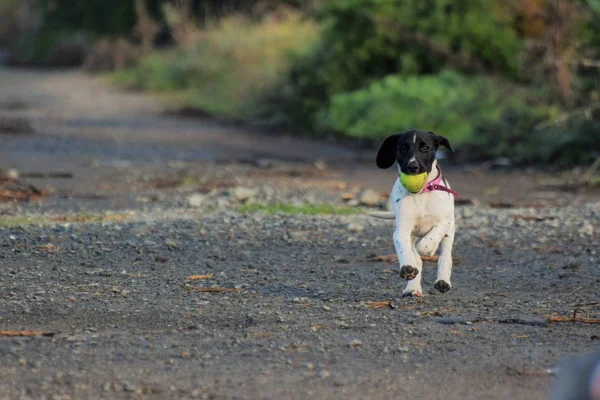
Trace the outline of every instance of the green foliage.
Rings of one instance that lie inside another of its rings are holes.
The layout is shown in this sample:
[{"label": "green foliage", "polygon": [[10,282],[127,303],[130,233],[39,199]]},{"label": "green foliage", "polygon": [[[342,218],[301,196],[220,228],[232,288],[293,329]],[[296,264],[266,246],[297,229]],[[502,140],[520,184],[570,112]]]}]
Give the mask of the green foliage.
[{"label": "green foliage", "polygon": [[335,130],[345,132],[351,136],[375,139],[380,139],[395,131],[403,130],[413,127],[442,133],[454,143],[459,144],[472,138],[475,126],[483,121],[494,121],[499,119],[502,110],[510,106],[523,106],[523,93],[514,90],[507,98],[502,88],[485,78],[468,78],[454,71],[444,70],[436,75],[431,75],[403,77],[394,75],[372,84],[367,88],[334,96],[327,114],[326,124]]},{"label": "green foliage", "polygon": [[[325,42],[332,47],[331,61],[337,60],[337,68],[345,72],[357,72],[362,76],[379,76],[391,72],[427,73],[439,70],[450,53],[460,53],[465,59],[482,61],[489,67],[513,76],[517,74],[517,56],[522,44],[511,26],[512,21],[503,13],[501,2],[494,0],[355,0],[338,1],[330,0],[320,9],[317,16],[329,28],[325,33]],[[432,54],[431,48],[439,48],[438,54]],[[443,55],[443,49],[449,53]]]},{"label": "green foliage", "polygon": [[407,76],[437,73],[448,65],[467,72],[482,70],[499,73],[510,78],[518,78],[518,54],[522,46],[521,40],[511,27],[511,20],[502,13],[501,2],[490,0],[357,0],[334,1],[326,1],[315,16],[324,26],[321,43],[310,56],[297,62],[287,81],[281,84],[269,99],[272,111],[278,121],[301,130],[323,129],[331,124],[321,125],[323,111],[329,107],[329,103],[337,94],[350,92],[367,87],[389,75]]}]

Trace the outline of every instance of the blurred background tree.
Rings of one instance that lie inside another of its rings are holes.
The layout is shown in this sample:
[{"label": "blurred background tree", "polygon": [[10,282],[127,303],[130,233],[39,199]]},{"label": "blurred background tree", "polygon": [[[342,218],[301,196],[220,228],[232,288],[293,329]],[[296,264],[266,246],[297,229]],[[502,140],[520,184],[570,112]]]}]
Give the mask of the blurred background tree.
[{"label": "blurred background tree", "polygon": [[600,86],[600,0],[315,0],[311,2],[288,0],[86,0],[0,0],[0,45],[9,51],[12,64],[68,66],[83,65],[90,71],[112,71],[113,80],[125,87],[174,93],[179,105],[234,119],[316,135],[353,137],[375,143],[391,132],[414,127],[439,131],[465,150],[456,155],[467,162],[504,156],[516,163],[586,163],[600,156]]}]

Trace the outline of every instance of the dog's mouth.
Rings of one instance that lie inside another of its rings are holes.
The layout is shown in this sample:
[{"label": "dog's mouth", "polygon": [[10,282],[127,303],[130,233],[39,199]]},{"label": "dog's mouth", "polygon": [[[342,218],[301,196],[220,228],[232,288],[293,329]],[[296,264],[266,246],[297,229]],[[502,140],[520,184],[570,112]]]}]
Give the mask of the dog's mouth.
[{"label": "dog's mouth", "polygon": [[412,176],[420,175],[424,173],[429,173],[429,172],[426,167],[419,166],[417,170],[411,169],[413,170],[409,170],[407,167],[401,167],[399,170],[402,174]]},{"label": "dog's mouth", "polygon": [[421,174],[426,173],[428,172],[424,169],[422,170],[417,171],[419,172],[409,172],[405,170],[400,170],[401,173],[405,175],[414,176],[423,175]]}]

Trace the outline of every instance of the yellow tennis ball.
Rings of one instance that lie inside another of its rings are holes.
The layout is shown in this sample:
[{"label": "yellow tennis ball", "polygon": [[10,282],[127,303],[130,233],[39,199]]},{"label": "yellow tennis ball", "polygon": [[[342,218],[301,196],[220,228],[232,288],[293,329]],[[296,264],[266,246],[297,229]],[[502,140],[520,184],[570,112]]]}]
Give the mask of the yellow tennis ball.
[{"label": "yellow tennis ball", "polygon": [[406,190],[412,193],[418,193],[426,186],[428,174],[425,172],[422,173],[417,175],[408,175],[400,172],[400,179],[401,183]]}]

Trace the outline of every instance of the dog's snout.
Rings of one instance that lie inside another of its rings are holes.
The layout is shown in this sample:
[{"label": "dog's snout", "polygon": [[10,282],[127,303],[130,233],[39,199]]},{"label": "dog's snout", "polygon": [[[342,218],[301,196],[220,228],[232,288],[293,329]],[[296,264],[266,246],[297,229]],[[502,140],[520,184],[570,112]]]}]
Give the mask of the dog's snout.
[{"label": "dog's snout", "polygon": [[416,160],[410,160],[407,165],[406,168],[407,172],[410,174],[414,174],[418,173],[419,169],[419,166]]}]

